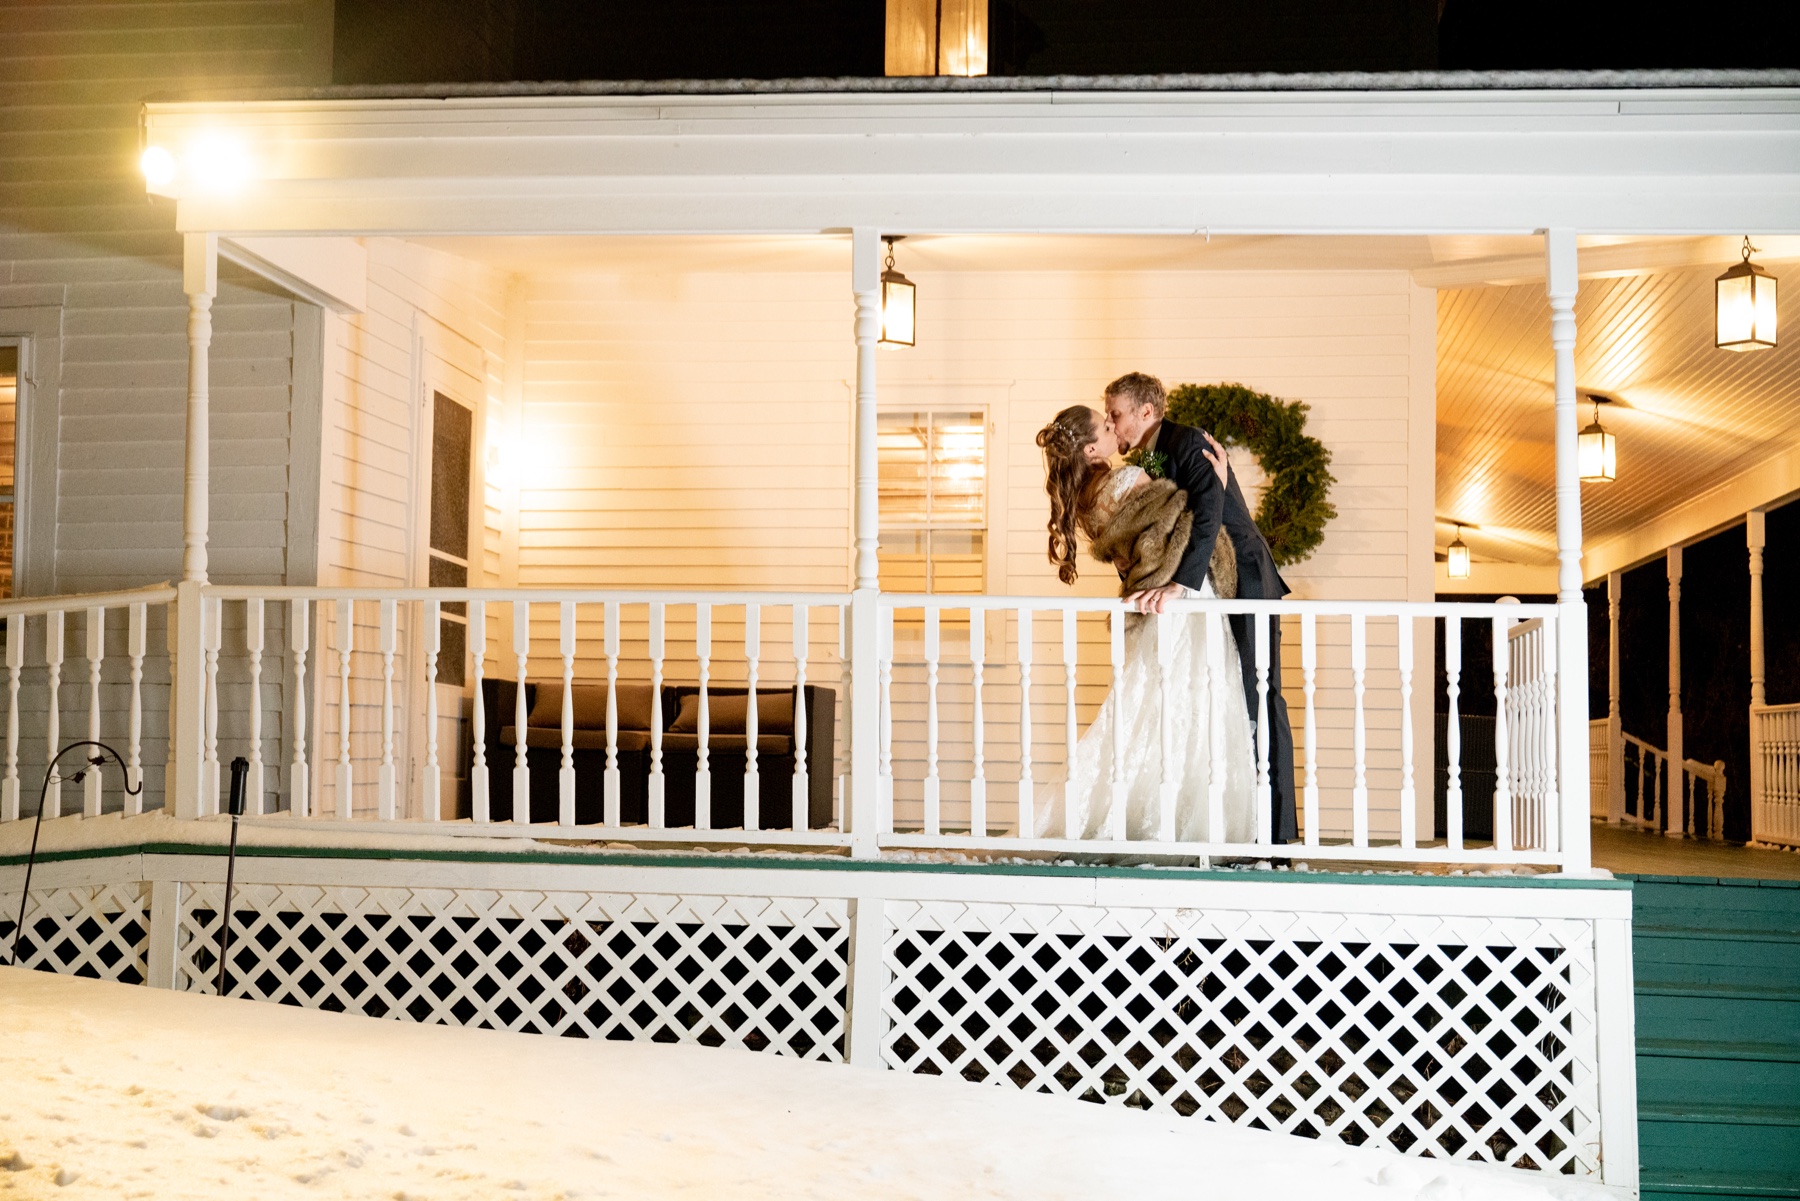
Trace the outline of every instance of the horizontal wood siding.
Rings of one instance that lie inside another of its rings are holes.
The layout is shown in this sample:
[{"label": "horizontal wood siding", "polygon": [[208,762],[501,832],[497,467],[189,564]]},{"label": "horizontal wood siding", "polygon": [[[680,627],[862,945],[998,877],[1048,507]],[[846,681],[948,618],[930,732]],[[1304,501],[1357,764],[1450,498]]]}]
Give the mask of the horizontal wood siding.
[{"label": "horizontal wood siding", "polygon": [[[526,290],[522,447],[526,481],[518,496],[519,583],[644,588],[844,589],[848,586],[854,353],[848,278],[836,274],[639,272],[531,280]],[[1066,595],[1044,554],[1046,503],[1034,431],[1068,403],[1097,404],[1104,383],[1129,369],[1150,370],[1171,383],[1234,381],[1311,405],[1309,429],[1333,451],[1338,516],[1318,553],[1286,573],[1298,596],[1325,599],[1427,599],[1429,538],[1419,538],[1417,511],[1429,512],[1431,469],[1408,450],[1419,434],[1418,365],[1433,347],[1418,335],[1414,289],[1399,272],[1074,272],[948,273],[921,280],[918,347],[880,352],[882,403],[984,406],[990,415],[989,593]],[[1351,745],[1347,621],[1321,624],[1319,756],[1327,793],[1347,795]],[[1018,683],[1011,622],[990,623],[985,774],[994,782],[1018,779]],[[1392,624],[1371,623],[1367,710],[1371,788],[1398,788],[1399,719]],[[910,666],[904,637],[894,684],[897,820],[916,823],[924,756],[922,672]],[[1033,689],[1034,775],[1059,772],[1065,735],[1059,628],[1051,618],[1038,622]],[[943,686],[945,822],[966,821],[966,782],[972,771],[972,746],[947,737],[969,715],[967,652],[946,640]],[[1110,684],[1103,622],[1081,623],[1077,728],[1086,728]],[[554,613],[534,621],[533,665],[556,662]],[[1289,629],[1286,685],[1299,726],[1298,627]],[[1117,582],[1097,564],[1075,586],[1082,595],[1109,595]],[[583,641],[582,677],[603,675],[596,631]],[[715,662],[715,678],[742,678],[736,647]],[[1326,829],[1348,828],[1347,807],[1327,806]],[[1393,819],[1376,818],[1375,833],[1392,832]],[[996,824],[1011,812],[990,800]]]},{"label": "horizontal wood siding", "polygon": [[[52,425],[54,453],[39,452],[18,516],[44,543],[19,581],[22,592],[45,595],[129,587],[180,576],[187,350],[180,244],[170,204],[148,201],[136,166],[141,101],[185,89],[314,85],[329,82],[330,0],[260,0],[256,2],[58,3],[0,2],[0,335],[22,333],[7,311],[48,305],[60,309],[60,333],[54,367],[39,360],[39,377],[60,382],[33,395],[23,419]],[[296,302],[240,269],[224,263],[213,313],[210,574],[216,582],[288,582],[294,455],[317,452],[292,440]],[[168,695],[162,610],[152,610],[144,703],[147,803],[161,804]],[[124,614],[110,613],[102,692],[102,734],[123,747],[126,719]],[[80,620],[70,618],[61,698],[63,741],[86,734],[86,670]],[[220,753],[227,759],[245,748],[245,685],[228,672],[221,679]],[[279,729],[286,706],[280,662],[271,655],[264,677],[265,732]],[[44,748],[28,734],[21,747],[21,777],[35,788]],[[264,746],[269,791],[283,787],[272,737]],[[30,713],[44,670],[27,667],[23,710]],[[29,634],[27,663],[42,663],[41,635]],[[79,804],[78,789],[65,788],[65,807]],[[241,623],[225,634],[242,645]]]}]

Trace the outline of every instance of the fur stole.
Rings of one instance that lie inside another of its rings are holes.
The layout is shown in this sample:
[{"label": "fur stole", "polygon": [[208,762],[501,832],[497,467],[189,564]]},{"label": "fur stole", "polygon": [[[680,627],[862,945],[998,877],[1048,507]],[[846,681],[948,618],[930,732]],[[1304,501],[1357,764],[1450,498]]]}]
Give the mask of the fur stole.
[{"label": "fur stole", "polygon": [[[1193,517],[1187,506],[1187,494],[1168,479],[1152,479],[1125,497],[1109,522],[1092,538],[1092,556],[1122,569],[1121,596],[1170,583],[1189,544]],[[1233,546],[1221,530],[1215,541],[1208,573],[1216,596],[1236,598],[1236,564]]]}]

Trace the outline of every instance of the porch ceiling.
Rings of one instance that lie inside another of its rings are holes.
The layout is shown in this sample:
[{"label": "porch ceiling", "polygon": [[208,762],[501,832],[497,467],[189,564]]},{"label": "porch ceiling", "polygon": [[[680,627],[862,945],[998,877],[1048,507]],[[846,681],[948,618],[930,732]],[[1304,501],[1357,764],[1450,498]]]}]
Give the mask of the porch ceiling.
[{"label": "porch ceiling", "polygon": [[[1733,239],[1704,239],[1692,250],[1717,256],[1703,264],[1582,279],[1576,306],[1576,364],[1582,426],[1591,421],[1590,391],[1618,401],[1601,408],[1601,420],[1618,438],[1618,480],[1581,488],[1589,578],[1620,563],[1596,561],[1595,547],[1653,526],[1673,508],[1711,496],[1721,517],[1774,499],[1746,486],[1745,474],[1800,447],[1795,405],[1800,393],[1800,343],[1789,315],[1777,349],[1745,353],[1722,352],[1713,346],[1713,279],[1736,258]],[[1549,314],[1542,283],[1447,289],[1439,293],[1437,487],[1439,516],[1482,526],[1464,535],[1478,559],[1531,564],[1554,563],[1553,365]],[[1789,281],[1800,277],[1800,238],[1758,238],[1761,262]],[[1583,247],[1583,262],[1619,260],[1618,248]],[[1648,260],[1680,258],[1681,245],[1648,245]],[[1677,538],[1704,533],[1705,518],[1696,518],[1702,528],[1674,532]],[[1452,537],[1447,524],[1440,527],[1440,546]]]}]

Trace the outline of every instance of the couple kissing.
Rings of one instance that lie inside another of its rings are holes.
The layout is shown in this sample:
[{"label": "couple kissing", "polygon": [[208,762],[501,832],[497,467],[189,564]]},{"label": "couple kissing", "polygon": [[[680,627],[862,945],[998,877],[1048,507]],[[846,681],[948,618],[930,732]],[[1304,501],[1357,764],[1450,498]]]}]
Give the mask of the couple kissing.
[{"label": "couple kissing", "polygon": [[[1104,413],[1081,404],[1065,409],[1038,433],[1051,509],[1048,553],[1065,585],[1078,579],[1077,534],[1087,536],[1092,557],[1116,569],[1128,604],[1140,613],[1163,613],[1169,601],[1182,598],[1277,599],[1289,593],[1266,540],[1255,524],[1223,448],[1209,433],[1165,419],[1167,392],[1155,376],[1133,372],[1104,389]],[[1038,807],[1038,837],[1105,838],[1118,829],[1120,804],[1127,838],[1141,840],[1163,837],[1160,784],[1175,783],[1174,837],[1180,841],[1251,842],[1255,835],[1257,681],[1254,666],[1254,616],[1232,614],[1225,630],[1209,639],[1202,614],[1165,617],[1176,641],[1163,689],[1157,690],[1157,650],[1147,622],[1127,623],[1125,658],[1100,712],[1078,743],[1066,780],[1049,785]],[[1292,736],[1280,685],[1280,619],[1269,616],[1268,735],[1272,841],[1283,844],[1296,838]],[[1170,704],[1170,763],[1162,763],[1162,704]],[[1210,829],[1209,798],[1223,792],[1223,830]],[[1120,763],[1113,764],[1114,723],[1119,723]],[[1222,776],[1214,779],[1214,746]]]}]

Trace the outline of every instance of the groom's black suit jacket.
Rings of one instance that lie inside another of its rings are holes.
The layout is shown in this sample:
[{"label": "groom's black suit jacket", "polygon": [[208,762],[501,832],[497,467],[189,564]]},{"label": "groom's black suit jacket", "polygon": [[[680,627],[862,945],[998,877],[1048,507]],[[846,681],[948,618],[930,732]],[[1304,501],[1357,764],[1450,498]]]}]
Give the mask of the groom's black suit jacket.
[{"label": "groom's black suit jacket", "polygon": [[[1222,486],[1212,465],[1204,456],[1209,446],[1202,431],[1165,420],[1158,429],[1154,449],[1167,457],[1166,475],[1185,492],[1194,518],[1189,542],[1173,580],[1197,592],[1207,578],[1214,541],[1222,529],[1236,552],[1238,580],[1237,596],[1245,599],[1279,599],[1291,591],[1277,570],[1269,544],[1253,519],[1233,471]],[[1275,842],[1284,843],[1297,838],[1292,734],[1280,684],[1280,619],[1269,619],[1270,659],[1268,705],[1272,799],[1272,832]],[[1239,650],[1248,711],[1255,723],[1259,710],[1255,669],[1254,619],[1244,614],[1229,619]]]}]

